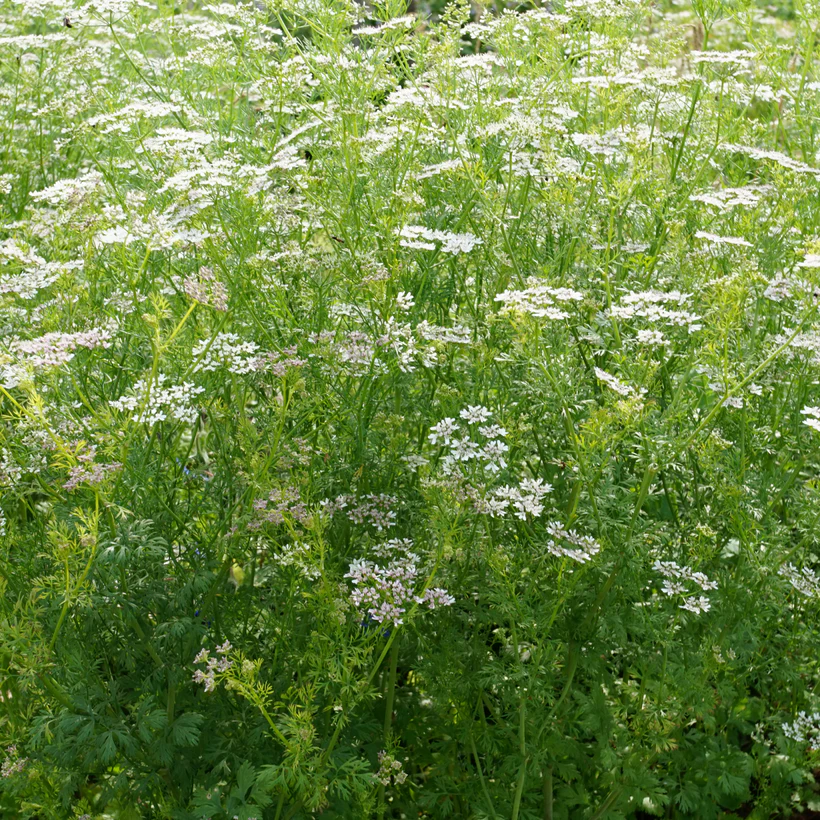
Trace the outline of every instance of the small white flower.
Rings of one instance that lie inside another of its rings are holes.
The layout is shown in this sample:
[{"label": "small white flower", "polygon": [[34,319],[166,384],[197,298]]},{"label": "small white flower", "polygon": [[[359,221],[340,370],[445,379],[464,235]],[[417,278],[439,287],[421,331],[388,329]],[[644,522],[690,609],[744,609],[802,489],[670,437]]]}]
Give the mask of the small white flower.
[{"label": "small white flower", "polygon": [[686,585],[679,581],[672,581],[667,579],[663,582],[662,591],[666,596],[675,596],[683,594],[686,592]]},{"label": "small white flower", "polygon": [[439,422],[431,428],[431,432],[428,437],[431,443],[435,445],[441,440],[444,444],[449,445],[454,435],[460,429],[454,418],[448,417]]},{"label": "small white flower", "polygon": [[679,607],[695,614],[700,614],[710,611],[711,605],[709,599],[703,596],[697,597],[697,598],[693,596],[686,599]]},{"label": "small white flower", "polygon": [[803,423],[816,431],[820,432],[820,408],[811,406],[807,406],[800,411],[804,415],[809,416],[809,418],[804,419]]},{"label": "small white flower", "polygon": [[722,245],[726,244],[735,246],[752,247],[752,244],[746,240],[739,237],[734,237],[730,236],[726,237],[703,231],[697,231],[695,235],[696,238],[703,239],[716,245]]},{"label": "small white flower", "polygon": [[603,382],[618,394],[624,396],[632,396],[636,391],[630,386],[622,382],[613,375],[608,373],[597,366],[594,370],[596,377]]},{"label": "small white flower", "polygon": [[460,411],[460,417],[465,420],[470,424],[480,424],[488,420],[492,414],[486,407],[478,405],[479,406],[468,406],[467,408]]},{"label": "small white flower", "polygon": [[651,346],[662,346],[668,343],[662,332],[652,330],[639,330],[637,334],[637,339],[640,344]]},{"label": "small white flower", "polygon": [[797,265],[797,267],[802,268],[820,268],[820,254],[814,254],[810,253],[806,254],[805,258],[802,262]]}]

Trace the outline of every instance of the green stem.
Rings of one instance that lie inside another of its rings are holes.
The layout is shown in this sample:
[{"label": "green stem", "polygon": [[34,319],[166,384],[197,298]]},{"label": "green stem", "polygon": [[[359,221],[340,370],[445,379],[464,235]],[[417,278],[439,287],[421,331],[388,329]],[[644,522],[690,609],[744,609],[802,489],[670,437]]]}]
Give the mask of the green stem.
[{"label": "green stem", "polygon": [[385,743],[389,743],[391,739],[392,718],[393,712],[397,672],[398,644],[396,640],[391,647],[389,673],[387,685],[384,721],[384,737]]},{"label": "green stem", "polygon": [[694,115],[696,106],[701,92],[701,83],[698,81],[693,95],[691,104],[681,141],[680,149],[677,154],[671,172],[671,183],[674,184],[675,182],[680,162],[684,151]]},{"label": "green stem", "polygon": [[486,784],[482,768],[476,747],[475,741],[472,732],[470,732],[470,738],[471,750],[474,758],[482,789],[487,802],[491,817],[495,820],[496,814],[493,802]]},{"label": "green stem", "polygon": [[275,817],[275,820],[280,820],[281,812],[284,804],[285,794],[283,790],[280,795],[277,805]]},{"label": "green stem", "polygon": [[592,816],[589,820],[598,820],[606,815],[606,813],[621,793],[621,787],[612,790],[601,806]]},{"label": "green stem", "polygon": [[[519,753],[521,757],[519,774],[515,794],[512,813],[511,820],[518,820],[520,808],[526,777],[527,760],[526,753],[526,702],[522,693],[520,700],[519,707]],[[518,652],[517,644],[514,651]]]},{"label": "green stem", "polygon": [[553,769],[550,765],[543,774],[543,799],[544,797],[543,810],[544,820],[553,820]]},{"label": "green stem", "polygon": [[[385,708],[383,734],[385,747],[389,747],[391,742],[393,709],[397,672],[398,644],[396,640],[390,650],[389,668],[385,696]],[[383,817],[386,809],[385,798],[385,785],[381,784],[378,790],[378,817]]]}]

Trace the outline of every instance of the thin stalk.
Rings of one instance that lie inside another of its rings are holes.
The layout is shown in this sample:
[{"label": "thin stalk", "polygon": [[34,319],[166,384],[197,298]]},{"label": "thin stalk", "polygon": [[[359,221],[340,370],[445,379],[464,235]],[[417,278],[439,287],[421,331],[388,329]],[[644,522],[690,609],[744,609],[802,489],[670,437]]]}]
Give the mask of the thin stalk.
[{"label": "thin stalk", "polygon": [[757,367],[740,382],[736,387],[728,389],[721,399],[675,453],[675,457],[682,452],[686,451],[701,431],[707,427],[722,408],[727,400],[736,394],[756,378],[756,376],[768,367],[785,349],[789,347],[802,330],[803,324],[817,311],[817,306],[812,306],[786,341],[777,348]]},{"label": "thin stalk", "polygon": [[603,817],[620,794],[622,789],[619,787],[612,790],[600,807],[590,818],[590,820],[598,820]]},{"label": "thin stalk", "polygon": [[[518,820],[523,792],[526,778],[527,759],[526,752],[526,702],[523,693],[520,698],[519,707],[519,753],[521,757],[520,770],[517,782],[512,811],[511,820]],[[518,651],[516,646],[514,651]]]},{"label": "thin stalk", "polygon": [[553,769],[551,765],[543,772],[543,812],[544,820],[553,820]]},{"label": "thin stalk", "polygon": [[481,786],[490,812],[490,816],[495,820],[496,816],[495,808],[486,783],[472,732],[470,732],[469,739],[470,739],[471,749],[475,762]]},{"label": "thin stalk", "polygon": [[394,642],[391,648],[386,695],[384,722],[384,737],[385,743],[389,743],[391,739],[392,729],[392,721],[397,673],[398,642]]},{"label": "thin stalk", "polygon": [[[385,748],[389,747],[392,737],[392,718],[397,672],[398,644],[396,640],[391,647],[387,682],[385,696],[385,710],[383,732]],[[385,784],[380,784],[378,791],[378,811],[380,818],[385,814]]]}]

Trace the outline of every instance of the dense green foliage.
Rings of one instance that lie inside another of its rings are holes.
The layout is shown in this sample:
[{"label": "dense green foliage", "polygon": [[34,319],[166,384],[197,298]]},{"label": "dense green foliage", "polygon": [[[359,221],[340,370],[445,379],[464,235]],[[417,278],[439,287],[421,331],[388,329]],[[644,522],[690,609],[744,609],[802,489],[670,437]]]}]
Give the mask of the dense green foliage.
[{"label": "dense green foliage", "polygon": [[0,0],[0,815],[5,818],[143,818],[273,820],[305,818],[771,818],[814,806],[820,725],[818,650],[820,450],[820,215],[818,7],[758,8],[743,0],[656,7],[639,0],[559,0],[539,8],[451,4],[408,14],[404,1],[299,0],[178,6],[167,0]]}]

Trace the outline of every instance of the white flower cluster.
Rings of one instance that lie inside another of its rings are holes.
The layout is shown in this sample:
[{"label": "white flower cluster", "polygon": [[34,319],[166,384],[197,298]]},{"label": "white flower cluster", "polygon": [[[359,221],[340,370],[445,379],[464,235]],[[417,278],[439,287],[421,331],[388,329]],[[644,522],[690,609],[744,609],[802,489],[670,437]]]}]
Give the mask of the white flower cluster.
[{"label": "white flower cluster", "polygon": [[425,368],[435,367],[438,362],[436,350],[429,348],[420,348],[413,327],[408,323],[398,323],[394,317],[390,317],[385,324],[384,332],[377,342],[377,346],[394,351],[397,358],[399,369],[403,372],[413,372],[416,363],[419,359]]},{"label": "white flower cluster", "polygon": [[427,341],[457,344],[471,344],[473,340],[473,333],[471,329],[462,325],[443,326],[433,325],[424,320],[415,327],[415,331],[421,339]]},{"label": "white flower cluster", "polygon": [[666,307],[669,304],[681,307],[692,297],[679,291],[662,292],[653,290],[638,292],[628,292],[620,299],[620,303],[611,307],[609,314],[612,318],[626,320],[637,318],[641,318],[653,323],[667,324],[680,327],[687,326],[690,333],[701,329],[701,317],[688,311]]},{"label": "white flower cluster", "polygon": [[295,487],[287,486],[271,490],[266,497],[259,498],[254,501],[253,507],[257,515],[247,524],[247,530],[254,531],[260,529],[264,523],[278,525],[283,523],[287,516],[300,523],[304,523],[308,520],[309,514],[305,504],[301,501],[299,490]]},{"label": "white flower cluster", "polygon": [[635,389],[629,385],[621,381],[617,377],[597,367],[594,369],[595,377],[621,396],[628,397],[636,394]]},{"label": "white flower cluster", "polygon": [[396,299],[397,307],[404,312],[408,312],[414,307],[415,303],[412,293],[401,291],[397,294]]},{"label": "white flower cluster", "polygon": [[483,240],[469,233],[455,233],[437,230],[432,230],[419,226],[405,226],[399,233],[401,246],[423,250],[434,250],[440,246],[442,252],[453,254],[468,253],[477,246],[483,244]]},{"label": "white flower cluster", "polygon": [[188,130],[170,126],[157,128],[154,135],[143,139],[135,149],[137,154],[148,153],[168,157],[182,157],[200,154],[204,148],[210,145],[215,141],[213,135],[200,130]]},{"label": "white flower cluster", "polygon": [[656,560],[652,569],[666,579],[663,584],[662,591],[665,595],[672,597],[686,596],[679,608],[698,614],[709,612],[711,605],[708,597],[691,595],[687,582],[693,582],[704,591],[714,590],[718,588],[717,582],[711,580],[703,573],[684,566],[680,566],[676,562]]},{"label": "white flower cluster", "polygon": [[402,763],[384,750],[378,752],[378,758],[380,765],[379,771],[376,775],[376,779],[384,786],[389,786],[391,781],[397,785],[403,784],[407,778],[407,773],[402,770]]},{"label": "white flower cluster", "polygon": [[223,368],[234,374],[240,375],[245,374],[258,370],[262,367],[264,359],[257,344],[251,341],[241,341],[238,335],[233,333],[219,333],[216,337],[198,342],[192,350],[193,359],[198,360],[194,368],[194,372],[210,372]]},{"label": "white flower cluster", "polygon": [[11,389],[24,383],[30,378],[30,374],[27,368],[22,365],[13,363],[6,357],[0,355],[0,385],[7,389]]},{"label": "white flower cluster", "polygon": [[[440,344],[472,344],[474,332],[469,328],[458,324],[447,327],[430,324],[426,319],[414,326],[407,322],[399,322],[392,316],[385,321],[381,334],[375,338],[360,330],[350,331],[336,340],[333,333],[311,334],[309,340],[315,344],[331,343],[328,351],[341,363],[351,365],[350,370],[362,375],[373,368],[380,369],[386,366],[378,356],[379,351],[393,351],[398,361],[399,369],[403,372],[413,372],[418,363],[427,368],[433,368],[441,364]],[[335,305],[335,312],[339,315],[358,318],[358,310],[354,311],[348,304]]]},{"label": "white flower cluster", "polygon": [[794,722],[790,724],[786,723],[782,724],[782,730],[787,737],[798,742],[809,742],[813,748],[819,748],[818,739],[820,739],[820,713],[807,714],[805,711],[801,711],[797,716]]},{"label": "white flower cluster", "polygon": [[745,247],[753,247],[752,243],[739,237],[727,236],[722,236],[703,231],[698,231],[694,234],[696,238],[703,239],[715,245],[727,245]]},{"label": "white flower cluster", "polygon": [[150,212],[143,216],[133,209],[129,214],[113,212],[110,216],[117,223],[110,227],[100,230],[94,235],[93,242],[96,249],[101,250],[108,246],[121,245],[128,246],[136,242],[145,242],[147,246],[155,250],[171,250],[178,246],[201,246],[204,241],[212,236],[210,232],[196,228],[185,227],[183,215],[170,212]]},{"label": "white flower cluster", "polygon": [[45,430],[32,430],[21,439],[24,449],[13,452],[5,448],[0,448],[0,487],[14,489],[22,479],[25,474],[37,474],[42,472],[47,468],[48,462],[46,454],[52,443],[50,438]]},{"label": "white flower cluster", "polygon": [[569,318],[569,314],[559,307],[559,303],[576,302],[582,301],[584,297],[582,293],[568,288],[554,288],[546,285],[532,284],[529,288],[521,290],[506,290],[495,296],[495,301],[503,302],[502,312],[519,312],[528,314],[538,318],[545,318],[553,320]]},{"label": "white flower cluster", "polygon": [[661,347],[666,345],[669,343],[661,331],[643,329],[637,332],[637,340],[639,344],[645,345],[651,347]]},{"label": "white flower cluster", "polygon": [[19,464],[15,460],[13,455],[7,448],[0,448],[0,486],[13,487],[20,481],[23,471]]},{"label": "white flower cluster", "polygon": [[0,276],[0,294],[13,293],[24,299],[33,299],[38,292],[52,284],[59,278],[59,274],[48,274],[41,268],[37,268],[28,272]]},{"label": "white flower cluster", "polygon": [[641,0],[629,0],[629,2],[618,2],[618,0],[566,0],[565,6],[566,12],[579,16],[601,19],[625,17],[634,14],[641,5]]},{"label": "white flower cluster", "polygon": [[225,155],[212,160],[208,159],[199,159],[195,164],[168,177],[160,188],[159,193],[170,191],[190,191],[203,200],[214,199],[224,191],[246,190],[249,195],[258,194],[271,186],[272,182],[269,175],[271,170],[303,167],[306,163],[296,152],[296,148],[290,145],[273,157],[273,163],[267,166],[258,166],[248,163],[240,163],[235,156]]},{"label": "white flower cluster", "polygon": [[417,19],[414,15],[410,14],[391,19],[378,25],[362,26],[353,29],[351,33],[355,36],[372,36],[389,31],[405,29],[411,29],[416,25]]},{"label": "white flower cluster", "polygon": [[354,586],[351,599],[354,606],[365,611],[371,620],[381,623],[402,624],[407,608],[413,604],[425,605],[432,610],[438,607],[452,605],[456,600],[443,588],[428,588],[420,595],[415,593],[418,571],[417,562],[420,558],[410,551],[399,555],[385,566],[361,559],[352,562],[345,577],[351,579]]},{"label": "white flower cluster", "polygon": [[227,311],[228,303],[228,294],[224,284],[218,280],[211,269],[207,267],[201,267],[195,276],[191,276],[185,279],[184,284],[185,293],[191,298],[204,305],[208,305],[222,312]]},{"label": "white flower cluster", "polygon": [[20,263],[25,266],[42,265],[45,261],[33,248],[22,245],[14,238],[10,238],[0,242],[0,262],[7,264],[14,262]]},{"label": "white flower cluster", "polygon": [[233,667],[233,661],[227,657],[234,647],[226,640],[223,645],[217,647],[216,653],[223,657],[211,657],[209,651],[203,648],[194,659],[195,664],[205,663],[205,669],[196,669],[192,677],[194,682],[203,684],[206,692],[212,691],[216,685],[216,675],[220,673],[224,674]]},{"label": "white flower cluster", "polygon": [[11,389],[30,380],[34,371],[60,366],[72,360],[77,348],[82,347],[89,349],[98,347],[109,348],[112,334],[108,329],[94,329],[75,333],[50,333],[30,340],[12,339],[8,346],[8,354],[0,353],[0,383],[7,389]]},{"label": "white flower cluster", "polygon": [[792,587],[807,597],[814,598],[820,597],[820,579],[814,571],[808,567],[804,567],[800,570],[790,563],[782,566],[779,570],[778,574],[788,580]]},{"label": "white flower cluster", "polygon": [[310,544],[298,541],[291,544],[285,544],[280,551],[275,555],[274,560],[281,567],[294,566],[306,579],[315,580],[321,577],[321,572],[314,562]]},{"label": "white flower cluster", "polygon": [[91,446],[85,452],[78,455],[79,464],[70,468],[68,480],[63,484],[63,488],[70,492],[85,484],[93,486],[103,483],[110,474],[121,469],[123,465],[119,462],[107,463],[98,463],[94,461],[96,448]]},{"label": "white flower cluster", "polygon": [[792,359],[797,355],[794,351],[803,350],[808,352],[812,355],[810,361],[814,364],[820,364],[820,333],[816,330],[807,330],[809,331],[799,333],[795,336],[786,333],[778,334],[772,339],[772,345],[778,347],[788,343],[790,349],[789,354]]},{"label": "white flower cluster", "polygon": [[181,106],[175,104],[158,101],[150,101],[134,100],[113,113],[100,114],[86,119],[82,124],[85,129],[95,129],[98,134],[108,134],[116,132],[127,133],[133,125],[138,124],[142,118],[161,118],[169,116],[182,110]]},{"label": "white flower cluster", "polygon": [[587,563],[602,550],[599,543],[593,537],[579,535],[575,531],[567,529],[557,522],[552,522],[547,525],[547,529],[553,540],[547,544],[547,551],[554,556],[569,558],[580,563]]},{"label": "white flower cluster", "polygon": [[155,383],[151,386],[144,380],[140,380],[134,385],[130,394],[108,402],[113,408],[122,412],[129,411],[136,411],[131,421],[151,425],[170,419],[189,424],[195,424],[199,412],[193,403],[196,396],[204,392],[204,388],[196,386],[188,382],[178,385],[164,386],[169,378],[164,374],[158,374]]},{"label": "white flower cluster", "polygon": [[[574,144],[591,154],[604,157],[610,159],[619,155],[623,144],[623,137],[616,132],[612,131],[602,134],[576,132],[571,135],[571,139]],[[584,78],[575,78],[573,82],[578,83]]]},{"label": "white flower cluster", "polygon": [[815,269],[820,268],[820,254],[807,253],[802,262],[798,263],[797,267],[800,268]]},{"label": "white flower cluster", "polygon": [[688,56],[692,63],[697,64],[703,63],[718,64],[726,64],[751,68],[754,60],[758,57],[757,53],[753,51],[745,50],[721,51],[694,51]]},{"label": "white flower cluster", "polygon": [[372,366],[376,350],[372,340],[365,332],[354,331],[347,334],[334,345],[334,351],[339,360],[343,363],[352,365],[353,372],[362,375]]},{"label": "white flower cluster", "polygon": [[[498,473],[507,466],[505,455],[509,448],[502,440],[508,434],[504,428],[496,424],[485,424],[491,417],[491,411],[479,404],[460,410],[460,417],[467,422],[468,427],[463,436],[460,424],[453,418],[449,417],[442,420],[431,428],[427,439],[434,445],[441,443],[450,449],[441,460],[441,469],[445,474],[450,475],[457,471],[460,464],[475,461],[490,473]],[[472,437],[478,433],[480,438]]]},{"label": "white flower cluster", "polygon": [[701,614],[709,611],[712,605],[706,596],[691,596],[686,598],[680,608],[691,612],[694,614]]},{"label": "white flower cluster", "polygon": [[391,558],[397,555],[410,555],[414,544],[413,540],[408,538],[394,538],[387,541],[378,543],[372,546],[371,551],[376,557],[383,558]]},{"label": "white flower cluster", "polygon": [[152,8],[146,0],[89,0],[81,6],[71,9],[71,16],[77,26],[104,28],[111,18],[120,19],[131,13],[135,7]]},{"label": "white flower cluster", "polygon": [[820,407],[812,406],[805,406],[800,413],[808,417],[804,419],[803,423],[807,426],[820,433]]},{"label": "white flower cluster", "polygon": [[111,227],[101,230],[93,236],[93,243],[95,248],[100,249],[110,245],[122,244],[127,246],[136,241],[150,238],[152,231],[145,225],[126,227],[122,225],[116,225]]},{"label": "white flower cluster", "polygon": [[85,265],[82,259],[64,262],[45,262],[16,274],[0,276],[0,294],[13,293],[24,299],[33,299],[39,291],[49,286],[59,279],[63,274],[80,269]]},{"label": "white flower cluster", "polygon": [[797,285],[796,281],[784,276],[777,276],[769,282],[768,286],[764,292],[764,297],[775,302],[782,302],[791,298]]},{"label": "white flower cluster", "polygon": [[394,496],[383,494],[370,494],[359,498],[349,494],[342,494],[333,499],[325,499],[320,502],[325,515],[332,516],[339,511],[344,511],[351,522],[362,525],[369,524],[373,526],[380,532],[395,525],[397,517],[394,507],[397,503],[398,499]]},{"label": "white flower cluster", "polygon": [[722,212],[728,212],[737,207],[754,207],[760,202],[764,194],[770,190],[769,186],[753,185],[748,185],[740,188],[728,188],[710,191],[700,194],[694,194],[689,197],[690,201],[711,205]]},{"label": "white flower cluster", "polygon": [[105,183],[103,175],[95,170],[89,170],[73,178],[60,179],[52,185],[39,191],[31,192],[29,195],[32,202],[48,204],[54,207],[67,205],[76,206],[100,194],[105,188]]},{"label": "white flower cluster", "polygon": [[820,176],[820,170],[812,167],[802,162],[793,159],[785,154],[775,151],[769,151],[753,147],[736,144],[726,143],[722,143],[719,148],[728,152],[742,153],[751,158],[758,160],[769,160],[787,169],[797,173],[810,174],[816,176]]},{"label": "white flower cluster", "polygon": [[77,348],[93,349],[98,347],[109,348],[111,343],[112,335],[110,329],[94,328],[90,330],[71,333],[51,333],[29,340],[13,340],[10,345],[10,352],[22,357],[23,362],[34,369],[61,366],[72,359]]},{"label": "white flower cluster", "polygon": [[450,171],[457,171],[464,168],[464,163],[461,158],[452,160],[448,160],[430,165],[425,166],[422,170],[414,175],[415,179],[422,180],[443,174],[445,174]]},{"label": "white flower cluster", "polygon": [[542,514],[544,507],[542,501],[553,489],[550,484],[539,479],[522,479],[518,487],[507,485],[494,489],[490,496],[476,501],[476,508],[479,513],[488,514],[492,517],[501,517],[511,510],[518,519],[526,520],[528,515],[536,517]]},{"label": "white flower cluster", "polygon": [[29,759],[19,755],[16,745],[11,745],[6,748],[6,755],[0,768],[0,778],[9,778],[16,774],[20,773],[25,769]]}]

